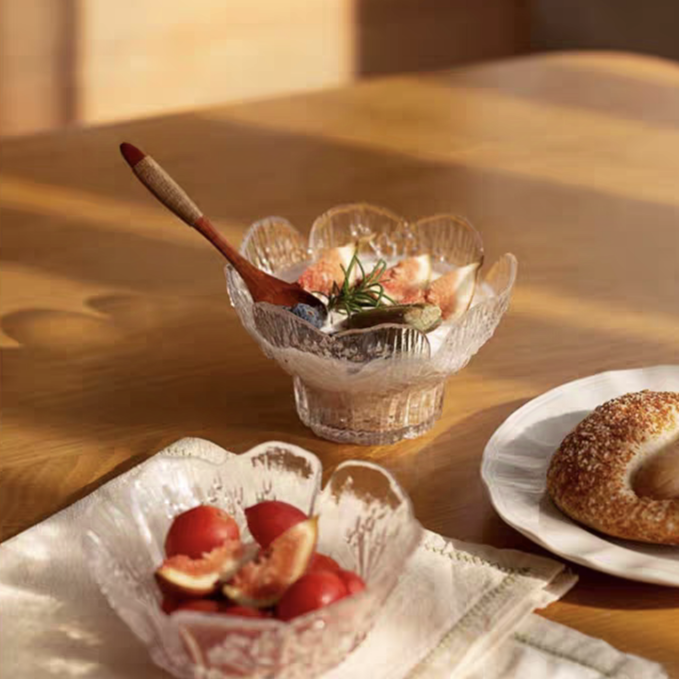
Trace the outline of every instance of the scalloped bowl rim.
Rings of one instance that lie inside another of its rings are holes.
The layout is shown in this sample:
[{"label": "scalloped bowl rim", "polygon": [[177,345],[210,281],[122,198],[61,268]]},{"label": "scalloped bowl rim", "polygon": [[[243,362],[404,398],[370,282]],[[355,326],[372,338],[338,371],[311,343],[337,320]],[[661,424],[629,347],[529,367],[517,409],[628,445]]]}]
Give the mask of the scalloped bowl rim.
[{"label": "scalloped bowl rim", "polygon": [[[485,262],[485,251],[481,234],[466,217],[453,213],[443,212],[419,218],[411,222],[387,208],[364,202],[337,205],[328,209],[315,219],[306,240],[306,252],[309,257],[305,262],[312,258],[315,251],[311,244],[318,224],[336,210],[365,209],[384,213],[407,230],[412,227],[429,228],[428,223],[434,220],[447,218],[464,225],[475,236],[481,255],[481,268]],[[497,258],[488,271],[504,259],[509,261],[511,269],[506,286],[499,292],[470,306],[451,324],[451,328],[461,323],[472,310],[478,307],[491,307],[502,296],[511,292],[515,284],[518,270],[518,260],[512,252],[506,252]],[[376,333],[387,327],[397,327],[402,330],[401,325],[386,323],[363,329],[353,329],[329,335],[302,318],[295,316],[289,322],[300,324],[308,329],[321,341],[337,341],[350,335],[361,336]],[[239,250],[241,254],[247,258],[246,249],[249,238],[259,229],[263,228],[270,220],[284,223],[301,241],[305,240],[304,234],[286,218],[274,214],[257,220],[248,227]],[[240,277],[231,264],[226,263],[223,268],[227,282],[227,289],[232,302],[231,287]],[[432,352],[427,335],[413,328],[412,331],[422,336],[429,348],[428,356],[413,356],[411,360],[427,362],[432,361],[438,352]],[[251,306],[267,309],[268,304],[252,301]],[[449,263],[447,259],[442,258],[438,261]],[[270,271],[274,276],[277,271]],[[483,282],[482,278],[477,285]]]},{"label": "scalloped bowl rim", "polygon": [[[338,471],[357,463],[361,466],[370,468],[383,474],[389,481],[390,487],[396,489],[405,505],[408,518],[414,529],[412,543],[404,557],[402,566],[412,557],[421,541],[424,529],[416,517],[411,499],[393,474],[383,467],[373,462],[356,459],[345,460],[336,466],[325,485],[322,485],[323,463],[317,455],[294,444],[271,440],[257,445],[238,455],[216,445],[226,455],[222,461],[215,461],[197,457],[187,457],[163,455],[162,451],[155,457],[140,465],[139,476],[130,481],[136,487],[144,473],[150,473],[149,468],[152,463],[179,467],[189,461],[193,464],[207,468],[215,468],[227,465],[234,460],[247,457],[253,457],[271,447],[281,446],[318,465],[317,484],[311,497],[312,509],[319,495]],[[282,621],[274,618],[258,619],[213,614],[197,611],[179,611],[167,617],[167,623],[177,628],[181,634],[181,620],[207,622],[225,630],[232,629],[289,629],[308,625],[311,620],[313,624],[325,624],[322,618],[327,615],[330,606],[313,611],[289,621]],[[95,529],[90,526],[85,532],[83,540],[86,555],[90,556],[90,550],[97,549],[101,539]],[[357,600],[370,595],[368,589],[334,603],[331,608],[339,614],[343,609]],[[95,574],[95,580],[106,600],[123,622],[127,625],[125,618],[121,615],[118,604],[109,597],[104,587]],[[91,516],[98,508],[98,504],[93,504],[86,511],[84,517],[86,525]],[[396,579],[382,601],[381,606],[392,593],[398,579]]]}]

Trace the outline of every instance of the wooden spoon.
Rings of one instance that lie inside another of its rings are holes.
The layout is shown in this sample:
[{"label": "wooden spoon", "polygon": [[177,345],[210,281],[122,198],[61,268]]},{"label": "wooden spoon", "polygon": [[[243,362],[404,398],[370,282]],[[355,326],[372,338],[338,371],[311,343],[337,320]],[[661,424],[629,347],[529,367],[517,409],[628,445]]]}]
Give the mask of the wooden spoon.
[{"label": "wooden spoon", "polygon": [[222,253],[241,276],[255,302],[266,302],[291,308],[300,303],[319,308],[324,308],[323,303],[305,290],[297,283],[289,283],[279,279],[257,268],[241,255],[235,248],[230,245],[187,194],[154,159],[129,143],[121,143],[120,148],[122,155],[142,184],[166,207],[187,224],[194,228]]}]

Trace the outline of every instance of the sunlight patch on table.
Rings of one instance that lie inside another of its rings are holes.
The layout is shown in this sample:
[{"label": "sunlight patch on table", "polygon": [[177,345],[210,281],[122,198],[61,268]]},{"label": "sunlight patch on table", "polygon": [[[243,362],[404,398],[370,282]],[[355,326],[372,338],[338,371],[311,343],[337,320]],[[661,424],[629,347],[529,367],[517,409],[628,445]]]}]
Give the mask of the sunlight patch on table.
[{"label": "sunlight patch on table", "polygon": [[511,312],[572,328],[587,330],[625,338],[637,339],[671,347],[679,351],[679,317],[648,310],[632,310],[614,302],[601,302],[581,297],[574,297],[529,285],[518,285],[513,294]]}]

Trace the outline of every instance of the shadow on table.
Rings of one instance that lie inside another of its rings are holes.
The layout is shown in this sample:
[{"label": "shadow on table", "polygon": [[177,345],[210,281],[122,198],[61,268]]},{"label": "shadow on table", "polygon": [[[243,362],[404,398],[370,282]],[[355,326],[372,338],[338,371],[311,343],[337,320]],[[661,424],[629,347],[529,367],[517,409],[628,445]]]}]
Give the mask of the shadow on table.
[{"label": "shadow on table", "polygon": [[[417,514],[426,528],[464,541],[488,544],[500,548],[522,550],[565,562],[579,577],[578,584],[564,597],[564,601],[579,605],[613,610],[660,609],[679,607],[679,589],[637,582],[602,573],[573,563],[546,550],[504,522],[492,507],[480,475],[481,458],[485,445],[495,431],[509,415],[524,404],[527,398],[492,407],[468,417],[432,439],[431,443],[414,455],[407,456],[400,464],[397,457],[390,465],[398,476],[401,468],[404,472],[402,479],[413,501]],[[568,414],[563,420],[564,431],[568,431],[586,412]],[[451,456],[426,454],[431,447],[450,448]],[[457,454],[460,460],[458,465],[453,459]],[[407,476],[404,468],[406,458],[408,464]],[[544,427],[535,431],[538,437]],[[548,442],[542,440],[542,448]]]},{"label": "shadow on table", "polygon": [[5,386],[13,395],[11,406],[15,409],[25,406],[28,392],[32,394],[32,407],[40,409],[43,421],[130,427],[178,424],[175,418],[180,415],[186,433],[202,430],[206,425],[218,423],[242,427],[262,425],[262,409],[271,423],[287,424],[293,410],[291,397],[281,403],[282,391],[291,396],[289,380],[282,371],[265,370],[266,389],[255,377],[262,365],[271,365],[248,335],[228,305],[228,299],[142,296],[138,295],[107,295],[88,299],[87,306],[93,313],[40,309],[28,309],[7,314],[0,320],[3,331],[22,346],[2,349]]},{"label": "shadow on table", "polygon": [[579,575],[578,584],[563,598],[566,602],[580,606],[613,610],[643,610],[679,608],[679,588],[643,583],[609,575],[580,566],[573,566],[573,570]]},{"label": "shadow on table", "polygon": [[[493,510],[480,477],[480,466],[483,449],[493,432],[512,412],[525,403],[527,399],[520,399],[486,409],[456,423],[441,432],[438,425],[429,435],[425,445],[403,454],[384,452],[384,460],[377,457],[375,461],[388,467],[397,474],[412,499],[417,516],[428,529],[462,540],[497,544],[496,538],[502,538],[499,546],[516,547],[530,543],[519,534],[507,528]],[[455,393],[455,378],[451,378],[448,388],[446,409],[456,408],[457,399],[463,396]]]},{"label": "shadow on table", "polygon": [[[97,289],[126,291],[84,302],[84,313],[30,308],[4,315],[2,329],[24,346],[1,350],[5,384],[21,390],[5,389],[5,401],[14,416],[33,422],[32,398],[42,399],[41,409],[50,425],[69,425],[77,436],[88,424],[79,418],[86,410],[94,425],[165,427],[169,417],[181,413],[189,433],[246,431],[246,425],[306,441],[316,440],[297,422],[288,378],[272,363],[266,362],[228,307],[219,257],[195,236],[179,242],[139,223],[150,209],[158,210],[161,225],[165,215],[131,176],[115,148],[121,131],[162,150],[169,138],[182,142],[163,161],[211,214],[228,222],[225,231],[235,242],[248,222],[267,214],[284,214],[303,229],[331,205],[361,199],[386,205],[412,219],[426,212],[453,211],[471,216],[479,225],[490,261],[507,249],[518,256],[520,269],[516,298],[497,335],[474,361],[489,378],[530,380],[538,390],[599,370],[637,365],[639,360],[658,362],[672,360],[671,333],[636,322],[630,326],[597,321],[596,310],[618,309],[630,313],[659,311],[662,330],[675,325],[665,317],[672,291],[665,273],[676,264],[676,206],[609,194],[592,186],[571,186],[554,180],[465,163],[459,156],[433,158],[314,134],[269,129],[227,119],[222,119],[176,116],[81,132],[77,138],[82,150],[80,161],[72,164],[69,143],[58,144],[51,163],[39,163],[16,142],[7,145],[9,178],[24,187],[3,210],[3,261],[26,279],[65,286],[70,305]],[[75,377],[95,374],[81,368],[82,354],[113,353],[112,362],[102,359],[99,366],[107,381],[96,386],[104,392],[91,398],[70,394]],[[214,172],[191,172],[192,159],[200,149],[211,156]],[[171,382],[172,360],[189,362],[192,373],[179,385]],[[651,260],[655,266],[644,273],[644,287],[632,284],[628,272]],[[249,409],[242,422],[229,409],[239,410],[240,398],[223,394],[236,385]],[[107,212],[107,206],[118,203],[128,211],[121,229]],[[114,370],[131,382],[128,394],[110,387]],[[257,392],[250,383],[255,366],[271,384]],[[616,257],[610,258],[612,230],[594,227],[615,220]],[[376,124],[394,114],[388,101],[376,113]],[[63,383],[56,387],[40,370],[64,373]],[[582,298],[593,309],[585,319],[578,316],[577,305]],[[214,356],[205,356],[198,342],[218,343]],[[136,343],[130,365],[121,355],[129,341]],[[201,377],[210,402],[198,407]],[[286,172],[271,164],[271,157],[286,157]],[[555,234],[563,245],[555,257],[537,255],[553,253]],[[227,369],[233,347],[243,359]],[[559,315],[561,296],[573,313]],[[167,231],[182,228],[167,214]],[[340,119],[352,109],[340,98]],[[171,400],[184,399],[185,412]],[[68,414],[68,399],[79,408]],[[140,333],[149,340],[143,352]],[[184,321],[195,313],[194,327]],[[644,239],[636,237],[643,223]],[[51,392],[45,400],[39,389]],[[110,404],[119,412],[105,412]]]},{"label": "shadow on table", "polygon": [[[28,309],[6,314],[0,323],[4,332],[21,346],[1,348],[4,418],[33,432],[34,447],[3,448],[3,464],[30,463],[36,469],[62,464],[58,477],[53,470],[29,475],[10,469],[2,486],[6,509],[4,537],[44,517],[39,508],[49,507],[52,513],[86,495],[90,490],[184,436],[203,436],[237,453],[265,440],[287,438],[297,442],[309,436],[296,415],[290,377],[263,356],[258,346],[242,328],[224,293],[219,299],[130,295],[107,295],[90,298],[83,313],[44,309]],[[64,439],[73,463],[54,461],[40,443]],[[26,510],[35,514],[14,515],[13,510],[27,495],[36,499]],[[44,478],[61,479],[58,487],[41,488]],[[79,478],[90,484],[71,494],[64,494],[64,488],[80,487]]]},{"label": "shadow on table", "polygon": [[[316,451],[333,463],[346,454],[363,455],[362,449],[342,448],[317,440],[297,419],[289,376],[265,358],[229,308],[219,257],[200,241],[187,246],[137,224],[153,204],[120,159],[116,146],[121,127],[79,132],[80,163],[73,163],[67,138],[55,148],[50,163],[35,163],[36,153],[22,154],[20,142],[9,143],[5,153],[14,181],[26,185],[3,210],[3,260],[9,271],[18,272],[15,285],[37,282],[33,299],[54,299],[42,291],[63,285],[69,306],[82,301],[82,311],[27,307],[2,316],[2,330],[22,346],[2,348],[4,414],[20,427],[33,427],[40,442],[65,435],[103,465],[115,447],[124,449],[124,458],[148,455],[183,435],[205,436],[230,448],[282,437]],[[315,135],[267,129],[227,120],[175,116],[132,123],[122,128],[151,147],[162,149],[168,138],[181,140],[181,146],[162,159],[196,199],[209,198],[209,213],[229,221],[228,234],[235,240],[249,221],[267,214],[284,214],[303,227],[330,205],[364,198],[415,218],[421,212],[456,211],[478,219],[489,257],[510,249],[519,257],[521,271],[517,289],[552,291],[552,300],[596,299],[605,306],[613,295],[625,300],[623,308],[666,309],[666,275],[677,259],[671,247],[658,248],[676,234],[676,206],[605,194],[597,190],[464,163],[456,157],[436,160]],[[631,334],[625,329],[543,314],[540,300],[533,306],[515,303],[493,339],[474,362],[480,374],[492,380],[528,380],[538,391],[589,372],[670,357],[667,338],[650,331]],[[616,220],[616,268],[600,276],[602,257],[610,253],[611,230],[592,228],[612,215]],[[654,261],[653,277],[645,276],[649,287],[631,285],[629,274],[638,261]],[[214,172],[192,172],[189,160],[201,148],[215,158]],[[130,211],[121,230],[105,211],[112,200]],[[564,240],[555,261],[535,256],[536,251],[553,252],[555,232]],[[456,473],[453,459],[440,460],[439,478]],[[271,157],[286,157],[286,172],[271,163]],[[49,460],[37,445],[31,461]],[[629,238],[644,223],[645,238]],[[438,520],[444,524],[451,511],[443,508]],[[168,214],[168,230],[180,228]],[[393,449],[397,458],[408,444]],[[92,289],[117,293],[92,295]],[[7,460],[19,452],[4,450]],[[378,114],[389,118],[389,106]],[[471,431],[464,423],[454,430]],[[453,443],[465,450],[462,439]]]},{"label": "shadow on table", "polygon": [[[151,209],[162,223],[164,213],[133,179],[117,151],[120,134],[142,140],[149,149],[167,147],[167,139],[179,140],[177,149],[160,159],[212,217],[226,222],[225,232],[237,242],[247,224],[268,214],[282,214],[304,231],[317,216],[333,205],[359,200],[381,203],[410,219],[439,212],[453,212],[469,216],[480,228],[490,262],[507,249],[518,255],[521,282],[549,292],[631,309],[667,311],[672,292],[661,272],[672,270],[676,260],[676,200],[652,202],[643,191],[611,194],[587,183],[572,185],[557,178],[477,165],[453,153],[436,158],[410,149],[382,148],[359,141],[266,127],[228,119],[228,110],[223,117],[173,116],[83,132],[77,139],[81,147],[78,163],[72,163],[72,149],[66,142],[55,147],[49,163],[35,163],[35,154],[22,154],[20,142],[9,142],[4,149],[6,173],[2,260],[77,282],[122,286],[136,290],[178,290],[194,276],[201,288],[223,283],[219,274],[213,279],[195,274],[218,265],[218,257],[196,238],[189,248],[162,238],[162,230],[149,232],[139,223]],[[403,112],[387,99],[375,112],[375,128],[397,116],[424,116],[420,103]],[[646,272],[645,286],[631,285],[629,271],[650,260],[657,264]],[[105,207],[112,202],[127,210],[124,229],[117,229]],[[198,172],[191,168],[200,152],[209,155],[211,171]],[[339,98],[339,124],[358,102]],[[536,253],[552,253],[555,236],[563,245],[555,258],[539,258]],[[274,157],[285,158],[285,173],[271,161]],[[167,230],[182,229],[167,215]],[[446,94],[446,81],[431,81]],[[414,101],[418,101],[417,82],[413,82]],[[472,128],[470,143],[479,144]],[[460,104],[451,94],[450,108]],[[639,238],[639,225],[644,224],[644,238]],[[314,115],[314,99],[306,115]],[[616,258],[608,257],[614,243]],[[44,200],[45,193],[57,199]]]}]

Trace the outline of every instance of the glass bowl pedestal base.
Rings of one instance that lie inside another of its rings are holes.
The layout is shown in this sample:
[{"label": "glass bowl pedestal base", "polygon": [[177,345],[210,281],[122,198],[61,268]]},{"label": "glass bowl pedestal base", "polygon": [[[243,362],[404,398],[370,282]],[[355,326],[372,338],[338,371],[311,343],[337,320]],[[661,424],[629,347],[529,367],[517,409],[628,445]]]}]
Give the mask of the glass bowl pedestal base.
[{"label": "glass bowl pedestal base", "polygon": [[294,388],[297,411],[301,421],[320,437],[338,442],[365,445],[388,445],[404,439],[416,438],[431,428],[441,415],[445,389],[445,381],[421,384],[391,392],[345,392],[317,389],[306,384],[298,377],[294,377]]}]

